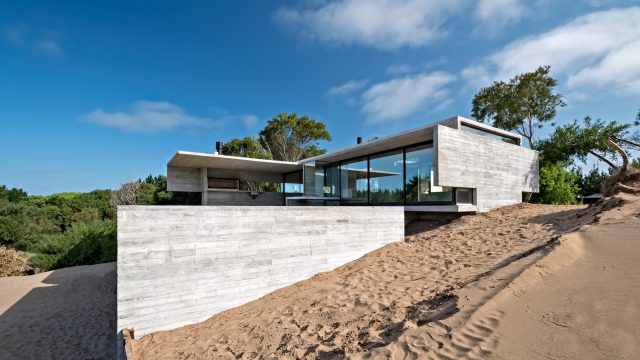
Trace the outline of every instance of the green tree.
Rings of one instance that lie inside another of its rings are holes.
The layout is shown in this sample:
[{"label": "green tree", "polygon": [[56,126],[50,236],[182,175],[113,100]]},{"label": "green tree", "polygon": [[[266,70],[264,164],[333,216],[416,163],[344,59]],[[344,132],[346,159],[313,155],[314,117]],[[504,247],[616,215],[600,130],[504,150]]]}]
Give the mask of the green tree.
[{"label": "green tree", "polygon": [[11,188],[10,190],[7,186],[3,185],[0,185],[0,199],[4,199],[10,202],[18,202],[27,198],[27,194],[24,190],[16,188]]},{"label": "green tree", "polygon": [[535,196],[533,201],[537,203],[552,204],[573,204],[577,203],[576,198],[579,188],[577,182],[579,177],[574,173],[566,170],[565,164],[559,162],[546,164],[540,168],[540,193]]},{"label": "green tree", "polygon": [[279,113],[269,121],[259,135],[260,144],[271,156],[273,160],[292,161],[296,161],[325,153],[326,150],[319,148],[319,140],[331,141],[331,137],[324,123],[318,121],[306,116],[299,117],[296,113]]},{"label": "green tree", "polygon": [[579,188],[579,193],[586,196],[595,193],[600,192],[604,181],[610,174],[600,170],[594,166],[588,173],[584,174],[578,169],[574,169],[573,171],[578,178],[577,180],[577,184]]},{"label": "green tree", "polygon": [[260,159],[273,159],[272,155],[263,147],[259,140],[252,136],[248,136],[241,139],[235,138],[223,144],[223,149],[222,154],[227,155]]},{"label": "green tree", "polygon": [[[611,139],[625,139],[631,126],[630,124],[620,124],[615,121],[605,122],[600,119],[594,120],[588,116],[581,122],[575,120],[571,123],[556,127],[553,133],[546,139],[541,140],[538,144],[538,149],[541,155],[541,161],[544,163],[555,163],[560,162],[567,163],[571,163],[576,159],[584,163],[588,155],[592,155],[598,159],[604,162],[614,169],[618,167],[614,162],[618,153],[610,144]],[[632,145],[623,145],[627,147]]]},{"label": "green tree", "polygon": [[494,126],[507,130],[517,132],[528,140],[530,148],[535,149],[535,130],[543,127],[544,123],[550,121],[555,117],[557,108],[565,105],[561,94],[553,93],[558,81],[549,75],[550,66],[542,66],[532,72],[521,74],[513,78],[509,82],[495,81],[491,86],[481,89],[475,96],[472,103],[472,116],[480,122],[492,121]]}]

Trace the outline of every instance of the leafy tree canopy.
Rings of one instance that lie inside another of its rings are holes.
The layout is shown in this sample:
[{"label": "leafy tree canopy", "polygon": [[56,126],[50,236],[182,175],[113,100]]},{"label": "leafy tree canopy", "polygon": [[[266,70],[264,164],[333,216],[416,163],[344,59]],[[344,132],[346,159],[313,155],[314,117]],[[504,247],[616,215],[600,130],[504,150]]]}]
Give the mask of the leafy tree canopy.
[{"label": "leafy tree canopy", "polygon": [[570,163],[577,159],[584,163],[589,153],[614,168],[617,167],[613,161],[616,155],[616,151],[609,145],[608,140],[613,139],[625,138],[631,126],[630,124],[620,124],[615,121],[605,122],[600,119],[593,120],[590,116],[586,116],[582,122],[575,120],[571,123],[562,126],[558,126],[552,134],[546,139],[540,140],[537,147],[541,154],[541,159],[543,163],[554,163],[559,162]]},{"label": "leafy tree canopy", "polygon": [[230,141],[223,144],[223,154],[227,155],[243,157],[247,157],[259,159],[272,159],[272,155],[267,151],[264,148],[260,143],[260,141],[254,137],[248,136],[241,139],[235,138]]},{"label": "leafy tree canopy", "polygon": [[491,86],[481,89],[475,96],[472,103],[472,116],[480,122],[493,121],[493,126],[511,131],[515,131],[527,139],[531,148],[535,150],[535,130],[541,128],[545,122],[551,121],[555,117],[557,107],[565,106],[562,95],[553,91],[558,81],[549,75],[550,66],[543,66],[534,71],[518,75],[508,82],[496,81]]},{"label": "leafy tree canopy", "polygon": [[308,116],[299,117],[296,113],[279,113],[269,121],[259,135],[260,142],[262,146],[275,160],[294,161],[323,154],[326,150],[319,148],[319,141],[323,140],[330,141],[331,137],[324,123],[313,119]]},{"label": "leafy tree canopy", "polygon": [[577,184],[579,188],[579,193],[586,196],[591,194],[600,192],[604,181],[609,175],[609,174],[600,170],[596,167],[593,167],[590,171],[584,174],[578,169],[574,168],[572,171],[577,177]]},{"label": "leafy tree canopy", "polygon": [[546,164],[540,168],[540,193],[535,195],[534,202],[548,204],[573,204],[577,203],[576,196],[579,190],[578,181],[578,175],[572,172],[566,170],[566,164],[559,162],[557,163],[550,163]]}]

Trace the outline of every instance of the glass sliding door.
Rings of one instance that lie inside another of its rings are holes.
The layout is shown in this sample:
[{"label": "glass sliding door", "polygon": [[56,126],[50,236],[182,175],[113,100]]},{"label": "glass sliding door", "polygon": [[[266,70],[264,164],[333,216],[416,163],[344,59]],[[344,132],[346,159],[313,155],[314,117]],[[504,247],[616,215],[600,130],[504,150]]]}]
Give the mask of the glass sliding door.
[{"label": "glass sliding door", "polygon": [[405,187],[407,203],[453,203],[453,192],[451,187],[440,187],[434,185],[434,170],[433,151],[432,144],[411,147],[406,149],[406,180]]},{"label": "glass sliding door", "polygon": [[403,189],[404,179],[403,152],[402,150],[392,152],[370,157],[370,168],[369,172],[370,178],[370,200],[372,204],[379,203],[402,203],[404,199]]},{"label": "glass sliding door", "polygon": [[350,204],[364,204],[368,203],[368,168],[367,159],[359,159],[341,163],[340,173],[341,201]]},{"label": "glass sliding door", "polygon": [[340,197],[340,169],[339,165],[335,164],[331,164],[324,167],[324,171],[325,173],[323,190],[325,197]]}]

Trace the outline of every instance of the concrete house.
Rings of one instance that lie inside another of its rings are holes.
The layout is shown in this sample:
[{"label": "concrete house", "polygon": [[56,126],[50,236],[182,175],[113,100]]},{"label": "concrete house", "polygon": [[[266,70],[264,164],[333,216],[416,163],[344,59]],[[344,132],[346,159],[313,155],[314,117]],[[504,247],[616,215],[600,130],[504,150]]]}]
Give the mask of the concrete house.
[{"label": "concrete house", "polygon": [[[117,330],[133,328],[138,336],[202,321],[217,313],[259,298],[277,289],[308,278],[320,272],[332,270],[388,244],[404,241],[406,220],[438,213],[442,214],[478,212],[521,202],[523,192],[538,192],[538,153],[521,146],[521,138],[514,134],[459,117],[453,117],[442,121],[367,142],[298,162],[261,160],[206,153],[178,152],[168,163],[168,189],[172,191],[200,192],[204,205],[227,205],[220,206],[118,206],[118,253]],[[280,191],[260,192],[244,190],[246,181],[265,181],[280,184]]]},{"label": "concrete house", "polygon": [[[538,156],[536,152],[522,146],[522,136],[461,117],[454,117],[363,143],[360,138],[354,146],[296,162],[272,161],[228,156],[218,153],[199,153],[180,151],[167,164],[168,191],[201,192],[203,205],[280,205],[284,206],[307,205],[391,205],[404,206],[405,212],[480,212],[521,202],[523,192],[539,192]],[[248,180],[280,183],[280,192],[258,192],[241,189],[241,183]]]}]

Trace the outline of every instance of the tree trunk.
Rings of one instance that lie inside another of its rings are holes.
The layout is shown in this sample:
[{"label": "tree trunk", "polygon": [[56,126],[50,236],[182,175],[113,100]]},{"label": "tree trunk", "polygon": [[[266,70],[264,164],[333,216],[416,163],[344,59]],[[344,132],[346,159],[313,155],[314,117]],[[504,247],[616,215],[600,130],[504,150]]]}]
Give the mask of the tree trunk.
[{"label": "tree trunk", "polygon": [[534,145],[533,137],[531,136],[525,136],[527,139],[530,146],[530,149],[535,150]]},{"label": "tree trunk", "polygon": [[608,142],[608,144],[613,148],[621,155],[623,162],[621,169],[621,173],[623,173],[627,172],[628,168],[629,161],[628,156],[624,150],[617,144],[610,139],[606,141]]}]

